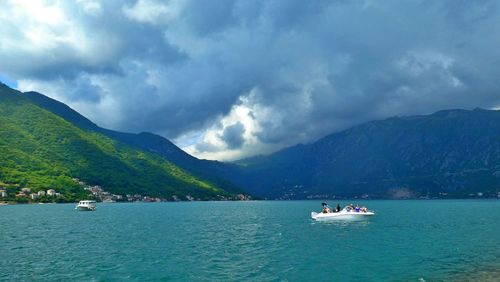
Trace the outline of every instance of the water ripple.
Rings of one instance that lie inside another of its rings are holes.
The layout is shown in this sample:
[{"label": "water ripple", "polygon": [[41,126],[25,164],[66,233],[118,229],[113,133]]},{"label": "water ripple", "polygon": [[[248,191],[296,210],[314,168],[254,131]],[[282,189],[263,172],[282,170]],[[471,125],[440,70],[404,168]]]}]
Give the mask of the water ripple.
[{"label": "water ripple", "polygon": [[95,213],[76,212],[73,205],[32,205],[0,207],[0,252],[2,259],[0,266],[0,280],[13,281],[57,281],[61,280],[88,281],[154,280],[159,281],[300,281],[321,280],[354,281],[447,281],[469,281],[473,280],[490,281],[500,276],[499,265],[490,265],[500,257],[498,224],[500,217],[500,205],[495,201],[372,201],[364,203],[377,210],[377,216],[366,221],[350,222],[314,222],[309,219],[310,210],[318,209],[320,202],[306,201],[302,202],[226,202],[138,204],[101,204]]}]

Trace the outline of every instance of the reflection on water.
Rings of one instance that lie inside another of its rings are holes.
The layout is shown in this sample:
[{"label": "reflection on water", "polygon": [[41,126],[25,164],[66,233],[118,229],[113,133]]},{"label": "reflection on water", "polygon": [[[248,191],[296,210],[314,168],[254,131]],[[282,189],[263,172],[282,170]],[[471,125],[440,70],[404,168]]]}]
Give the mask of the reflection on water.
[{"label": "reflection on water", "polygon": [[372,218],[365,218],[361,219],[358,218],[354,219],[330,220],[326,220],[318,221],[312,220],[310,224],[313,225],[323,225],[332,226],[343,227],[347,227],[350,229],[360,227],[366,227],[370,225],[371,220],[370,219]]}]

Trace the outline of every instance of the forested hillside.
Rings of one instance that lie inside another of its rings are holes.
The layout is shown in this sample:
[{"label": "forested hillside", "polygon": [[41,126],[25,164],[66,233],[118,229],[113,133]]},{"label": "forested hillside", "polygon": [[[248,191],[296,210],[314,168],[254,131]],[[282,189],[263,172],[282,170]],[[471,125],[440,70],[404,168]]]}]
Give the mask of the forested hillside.
[{"label": "forested hillside", "polygon": [[72,178],[77,178],[94,185],[101,185],[108,191],[121,194],[140,194],[170,198],[174,195],[179,196],[191,195],[193,197],[203,199],[217,199],[220,195],[227,196],[231,194],[216,184],[201,177],[196,176],[180,168],[158,155],[138,149],[98,132],[80,128],[60,117],[34,104],[21,93],[1,84],[0,89],[0,182],[5,186],[29,187],[36,191],[41,189],[54,188],[70,198],[78,198],[85,192]]}]

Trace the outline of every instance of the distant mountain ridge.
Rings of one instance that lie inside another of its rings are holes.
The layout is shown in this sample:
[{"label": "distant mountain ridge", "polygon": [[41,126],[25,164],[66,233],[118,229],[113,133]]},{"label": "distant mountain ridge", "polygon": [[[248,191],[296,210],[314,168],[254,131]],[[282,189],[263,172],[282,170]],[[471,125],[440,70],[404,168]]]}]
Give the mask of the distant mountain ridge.
[{"label": "distant mountain ridge", "polygon": [[366,123],[325,137],[311,144],[293,146],[270,155],[243,160],[236,162],[245,168],[245,177],[242,183],[250,192],[269,198],[354,197],[397,198],[438,197],[469,197],[474,195],[495,196],[500,192],[500,111],[477,109],[471,111],[465,110],[446,110],[427,115],[404,117],[396,117]]},{"label": "distant mountain ridge", "polygon": [[171,164],[230,193],[241,193],[242,189],[251,194],[271,199],[291,199],[349,197],[392,198],[447,197],[496,196],[500,190],[500,111],[478,109],[472,110],[445,110],[429,115],[390,118],[366,123],[325,137],[310,144],[301,144],[283,149],[267,156],[260,156],[229,163],[200,160],[186,153],[165,138],[151,133],[132,134],[103,129],[64,104],[35,92],[27,92],[22,95],[33,104],[52,113],[88,133],[99,134],[135,150],[144,151],[161,157]]},{"label": "distant mountain ridge", "polygon": [[[0,185],[17,185],[21,187],[30,187],[35,191],[48,188],[55,188],[69,195],[81,195],[81,189],[71,178],[78,178],[90,184],[103,186],[108,191],[119,194],[140,194],[171,199],[175,196],[185,200],[185,196],[202,199],[220,199],[242,192],[239,188],[211,175],[210,179],[183,169],[157,154],[151,153],[132,144],[143,139],[151,140],[159,137],[151,134],[129,134],[102,129],[64,104],[34,92],[22,93],[0,83]],[[184,153],[165,139],[161,139],[161,144],[168,150],[175,151],[179,155]]]}]

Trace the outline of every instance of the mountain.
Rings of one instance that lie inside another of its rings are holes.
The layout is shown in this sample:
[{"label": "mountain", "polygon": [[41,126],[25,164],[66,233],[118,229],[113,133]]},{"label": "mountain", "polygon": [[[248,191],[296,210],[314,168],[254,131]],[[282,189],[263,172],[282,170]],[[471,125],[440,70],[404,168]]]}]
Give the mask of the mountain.
[{"label": "mountain", "polygon": [[207,160],[200,160],[190,155],[182,150],[166,138],[149,132],[144,132],[136,134],[120,132],[102,128],[98,126],[65,104],[37,92],[30,91],[23,93],[25,97],[38,106],[62,118],[83,130],[102,134],[112,139],[131,146],[137,149],[144,150],[160,156],[184,170],[201,177],[220,186],[226,191],[234,193],[241,193],[242,191],[239,187],[226,180],[229,175],[241,175],[240,168],[233,164]]},{"label": "mountain", "polygon": [[[242,190],[215,177],[208,179],[183,169],[157,154],[139,148],[130,144],[148,134],[130,134],[111,131],[100,128],[65,105],[33,92],[23,94],[0,83],[0,186],[30,187],[35,191],[43,189],[54,188],[69,197],[78,198],[85,193],[82,188],[73,178],[77,178],[91,185],[100,185],[107,191],[118,194],[138,194],[168,198],[172,199],[174,195],[181,197],[189,195],[195,198],[206,199],[216,199],[220,196],[230,196]],[[175,146],[170,143],[161,143],[167,146]]]},{"label": "mountain", "polygon": [[472,195],[496,196],[500,189],[500,111],[476,109],[471,111],[463,110],[445,110],[429,115],[405,117],[395,117],[384,120],[371,122],[337,133],[325,137],[311,144],[293,146],[270,155],[241,160],[237,162],[244,170],[244,175],[233,181],[248,188],[250,193],[271,198],[354,197],[397,198],[434,197],[468,197]]},{"label": "mountain", "polygon": [[469,197],[473,195],[496,196],[500,190],[500,111],[484,110],[447,110],[428,115],[392,118],[370,122],[327,136],[311,144],[300,144],[271,154],[228,163],[198,159],[186,153],[165,138],[151,133],[124,133],[101,128],[66,105],[36,92],[21,93],[4,86],[0,86],[0,144],[2,151],[0,158],[0,181],[15,182],[34,187],[66,187],[74,192],[78,189],[70,179],[75,176],[93,184],[99,184],[116,193],[149,193],[153,195],[195,195],[208,200],[219,194],[225,195],[242,193],[240,187],[251,194],[273,199],[295,199],[325,197],[414,198],[419,197]]}]

